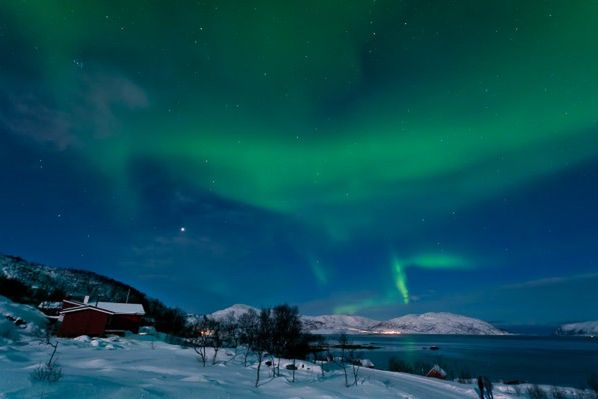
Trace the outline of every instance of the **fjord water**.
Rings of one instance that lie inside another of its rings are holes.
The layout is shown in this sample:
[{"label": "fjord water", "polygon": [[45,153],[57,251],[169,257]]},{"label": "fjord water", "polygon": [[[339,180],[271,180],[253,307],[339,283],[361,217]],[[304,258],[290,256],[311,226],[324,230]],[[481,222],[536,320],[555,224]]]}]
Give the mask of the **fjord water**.
[{"label": "fjord water", "polygon": [[[381,348],[372,350],[362,350],[360,355],[373,361],[378,369],[387,369],[390,358],[394,356],[409,364],[420,362],[431,363],[439,363],[447,366],[457,377],[461,371],[466,371],[474,377],[478,375],[486,375],[497,381],[522,380],[533,383],[585,388],[588,375],[593,371],[598,373],[598,339],[585,337],[533,336],[510,335],[506,336],[466,336],[444,335],[409,335],[387,336],[360,335],[350,337],[355,344],[372,344]],[[429,350],[430,346],[438,346],[439,350],[435,351]]]}]

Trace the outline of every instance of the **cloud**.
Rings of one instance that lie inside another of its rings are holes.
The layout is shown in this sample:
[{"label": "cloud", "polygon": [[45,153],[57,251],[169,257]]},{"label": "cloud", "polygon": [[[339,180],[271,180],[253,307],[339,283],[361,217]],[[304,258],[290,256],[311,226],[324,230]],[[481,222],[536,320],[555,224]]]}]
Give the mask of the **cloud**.
[{"label": "cloud", "polygon": [[39,96],[31,94],[19,95],[10,94],[5,96],[6,102],[0,111],[0,124],[10,132],[16,135],[30,138],[39,143],[49,143],[61,150],[71,146],[77,142],[77,138],[73,133],[72,117],[68,112],[62,111],[51,107],[40,100]]},{"label": "cloud", "polygon": [[598,294],[594,288],[598,282],[598,273],[587,273],[568,276],[543,278],[497,287],[485,287],[480,289],[443,294],[435,291],[428,291],[409,296],[409,304],[402,303],[400,295],[381,296],[378,291],[340,291],[331,296],[302,303],[300,307],[304,314],[336,313],[343,314],[357,314],[376,319],[386,319],[412,313],[439,312],[450,312],[469,316],[506,325],[556,325],[566,322],[593,320],[598,319],[598,311],[594,305],[598,300]]},{"label": "cloud", "polygon": [[399,306],[393,305],[372,309],[372,313],[378,315],[394,315],[398,313],[416,313],[444,311],[463,314],[481,319],[498,321],[505,324],[519,324],[523,325],[542,324],[557,324],[569,321],[575,321],[594,320],[598,318],[598,310],[594,305],[598,300],[598,292],[594,289],[598,283],[598,273],[587,273],[563,277],[554,277],[544,278],[498,287],[486,287],[481,289],[440,295],[432,295],[417,302],[413,302],[408,305]]},{"label": "cloud", "polygon": [[205,235],[193,236],[184,231],[176,235],[172,235],[168,236],[164,235],[158,236],[146,245],[133,247],[133,254],[142,258],[145,262],[149,259],[156,261],[162,258],[158,264],[167,264],[173,252],[185,250],[200,254],[204,257],[220,257],[227,253],[226,246]]},{"label": "cloud", "polygon": [[572,283],[583,280],[592,279],[598,278],[598,273],[587,273],[578,275],[568,276],[552,277],[537,279],[515,284],[506,285],[500,288],[507,290],[512,290],[529,288],[544,287],[556,286],[564,284]]},{"label": "cloud", "polygon": [[0,115],[0,125],[12,134],[30,139],[38,143],[51,145],[59,150],[86,145],[90,140],[104,138],[117,133],[121,127],[118,112],[119,108],[128,111],[140,110],[149,107],[149,98],[142,88],[126,77],[118,73],[85,72],[75,79],[74,86],[64,101],[58,101],[53,94],[33,85],[21,84],[19,90],[5,91],[2,95]]},{"label": "cloud", "polygon": [[[167,282],[179,285],[183,284],[211,295],[233,295],[232,287],[223,274],[225,268],[206,268],[201,266],[205,264],[213,264],[219,262],[225,264],[230,254],[224,244],[216,241],[205,235],[192,235],[186,232],[170,235],[160,235],[148,240],[147,243],[133,246],[130,257],[120,263],[126,267],[129,273],[133,273],[142,278],[153,282],[153,284]],[[197,260],[190,263],[190,259]]]},{"label": "cloud", "polygon": [[135,110],[146,108],[149,104],[148,98],[144,90],[128,79],[119,75],[98,74],[100,75],[86,75],[82,82],[83,87],[80,93],[80,104],[85,104],[81,107],[76,108],[75,114],[82,117],[86,116],[90,117],[93,123],[94,130],[93,135],[97,138],[102,138],[112,135],[119,126],[118,119],[116,115],[115,108],[119,106],[131,110]]}]

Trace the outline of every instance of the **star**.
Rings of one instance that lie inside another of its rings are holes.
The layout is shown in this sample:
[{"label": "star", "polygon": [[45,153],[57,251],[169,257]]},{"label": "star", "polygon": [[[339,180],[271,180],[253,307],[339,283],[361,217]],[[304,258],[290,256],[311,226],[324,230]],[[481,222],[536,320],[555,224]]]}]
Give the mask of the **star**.
[{"label": "star", "polygon": [[184,233],[186,230],[186,228],[184,227],[180,227],[180,232]]}]

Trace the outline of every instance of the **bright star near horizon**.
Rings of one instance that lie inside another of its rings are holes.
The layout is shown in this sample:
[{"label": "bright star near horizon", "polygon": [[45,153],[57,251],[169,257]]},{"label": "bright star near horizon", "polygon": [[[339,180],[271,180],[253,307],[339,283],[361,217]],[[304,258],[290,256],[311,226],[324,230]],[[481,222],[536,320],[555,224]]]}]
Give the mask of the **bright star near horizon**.
[{"label": "bright star near horizon", "polygon": [[185,232],[186,230],[186,228],[185,227],[181,227],[180,230],[181,232]]}]

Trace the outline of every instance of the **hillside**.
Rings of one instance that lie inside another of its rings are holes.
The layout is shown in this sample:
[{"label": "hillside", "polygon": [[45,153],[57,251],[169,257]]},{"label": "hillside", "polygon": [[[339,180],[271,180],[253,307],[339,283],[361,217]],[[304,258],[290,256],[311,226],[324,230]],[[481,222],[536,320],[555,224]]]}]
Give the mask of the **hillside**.
[{"label": "hillside", "polygon": [[355,334],[445,334],[468,335],[501,335],[506,333],[484,321],[460,315],[448,313],[427,313],[419,315],[408,315],[384,321],[378,321],[363,317],[344,315],[310,316],[301,316],[306,329],[314,333],[325,334],[336,334],[340,333]]},{"label": "hillside", "polygon": [[53,299],[60,300],[62,296],[79,297],[89,295],[93,298],[109,299],[116,302],[125,300],[130,289],[130,300],[140,300],[143,294],[128,285],[107,277],[88,271],[64,268],[55,268],[27,261],[19,257],[0,255],[0,277],[12,280],[16,280],[24,284],[31,290],[31,294],[46,295]]},{"label": "hillside", "polygon": [[312,333],[321,334],[328,334],[351,333],[357,334],[364,333],[368,333],[372,327],[380,323],[379,321],[359,316],[343,315],[324,315],[320,316],[302,316],[302,320],[304,327]]},{"label": "hillside", "polygon": [[158,329],[165,332],[179,333],[184,327],[184,315],[180,310],[168,308],[158,300],[150,298],[145,294],[131,286],[108,277],[89,271],[65,268],[56,268],[27,261],[19,257],[0,254],[0,294],[20,303],[36,305],[44,301],[59,301],[65,298],[82,298],[87,294],[93,299],[115,302],[125,302],[128,297],[130,303],[140,303],[144,306],[148,320],[154,320]]},{"label": "hillside", "polygon": [[402,334],[448,334],[471,335],[503,335],[507,333],[499,329],[484,321],[460,315],[449,313],[426,313],[419,315],[408,315],[392,319],[381,323],[372,327],[371,331],[375,333],[386,333],[399,332]]}]

